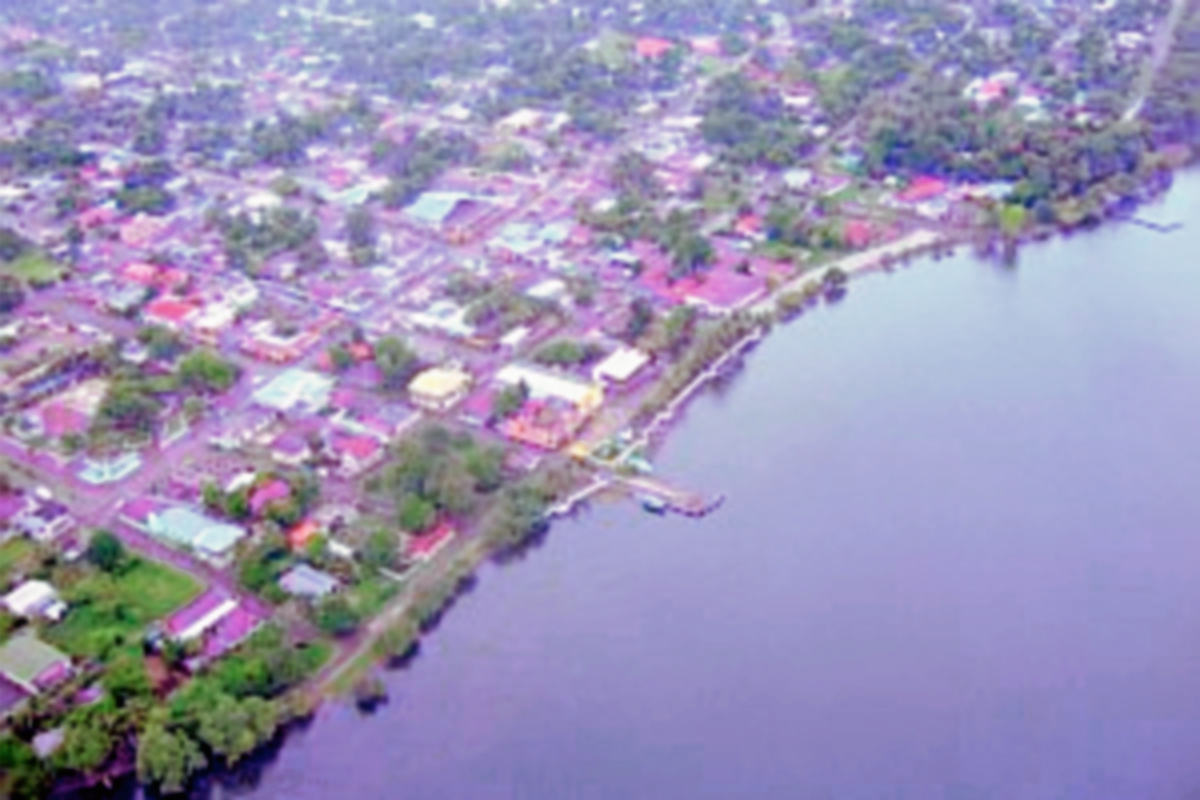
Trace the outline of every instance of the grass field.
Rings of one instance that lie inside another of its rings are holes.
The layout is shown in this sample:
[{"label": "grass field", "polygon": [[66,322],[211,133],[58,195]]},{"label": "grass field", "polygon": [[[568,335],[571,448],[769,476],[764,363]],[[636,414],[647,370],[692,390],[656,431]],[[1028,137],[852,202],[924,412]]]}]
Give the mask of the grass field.
[{"label": "grass field", "polygon": [[42,254],[34,252],[30,252],[21,256],[14,261],[4,264],[0,264],[0,273],[8,274],[19,279],[28,284],[50,284],[59,280],[65,272],[64,268]]},{"label": "grass field", "polygon": [[152,622],[163,618],[196,596],[202,588],[193,578],[166,566],[139,558],[118,577],[95,572],[63,592],[72,608],[63,622],[49,629],[48,638],[70,654],[106,660],[117,651],[137,647],[147,626]]},{"label": "grass field", "polygon": [[34,552],[35,546],[28,540],[17,536],[0,546],[0,581],[7,581],[10,573],[21,561]]}]

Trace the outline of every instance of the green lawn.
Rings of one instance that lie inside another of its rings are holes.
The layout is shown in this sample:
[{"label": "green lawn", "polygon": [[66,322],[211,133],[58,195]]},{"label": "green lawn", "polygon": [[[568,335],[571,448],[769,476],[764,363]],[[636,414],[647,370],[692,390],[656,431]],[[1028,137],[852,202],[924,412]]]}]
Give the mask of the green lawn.
[{"label": "green lawn", "polygon": [[64,591],[72,609],[63,622],[49,629],[48,638],[67,652],[75,655],[104,659],[111,657],[113,652],[136,647],[149,624],[166,616],[196,596],[202,587],[191,577],[159,563],[139,559],[130,567],[117,577],[99,573],[92,574]]},{"label": "green lawn", "polygon": [[41,253],[29,252],[6,264],[0,265],[0,272],[11,275],[29,284],[48,284],[56,282],[61,278],[65,271],[63,267]]},{"label": "green lawn", "polygon": [[31,541],[17,536],[0,546],[0,581],[6,581],[11,571],[24,559],[34,552],[35,547]]}]

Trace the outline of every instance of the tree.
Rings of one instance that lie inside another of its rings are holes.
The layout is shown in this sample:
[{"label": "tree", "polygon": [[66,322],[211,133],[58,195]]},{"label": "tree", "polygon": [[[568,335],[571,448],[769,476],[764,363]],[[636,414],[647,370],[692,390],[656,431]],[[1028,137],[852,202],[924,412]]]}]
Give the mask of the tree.
[{"label": "tree", "polygon": [[207,761],[196,742],[183,731],[170,731],[160,719],[151,721],[139,737],[137,757],[137,768],[139,780],[147,784],[156,785],[167,794],[181,792],[193,776],[207,765]]},{"label": "tree", "polygon": [[18,309],[24,302],[26,298],[25,290],[20,280],[10,275],[0,275],[0,313],[10,313]]},{"label": "tree", "polygon": [[226,763],[233,765],[273,736],[278,723],[278,712],[275,704],[262,698],[254,697],[238,700],[226,694],[218,694],[215,701],[200,711],[197,728],[197,738],[215,755],[225,759]]},{"label": "tree", "polygon": [[654,318],[654,311],[649,301],[642,297],[637,297],[631,302],[629,319],[623,336],[627,342],[633,342],[640,338],[649,328]]},{"label": "tree", "polygon": [[48,768],[39,758],[31,746],[9,734],[0,738],[0,797],[13,798],[13,800],[31,800],[48,796],[52,781],[52,777]]},{"label": "tree", "polygon": [[484,448],[473,448],[464,456],[464,462],[467,472],[474,478],[476,491],[484,492],[490,492],[499,488],[503,482],[503,472],[505,456],[504,450],[499,447],[486,447]]},{"label": "tree", "polygon": [[322,601],[316,611],[316,624],[325,634],[341,637],[348,636],[356,630],[361,620],[360,613],[343,597],[335,595]]},{"label": "tree", "polygon": [[400,504],[399,519],[400,526],[403,530],[413,533],[420,533],[428,529],[433,523],[436,516],[436,509],[434,504],[415,494],[408,494]]},{"label": "tree", "polygon": [[494,420],[502,421],[518,413],[524,405],[529,396],[529,387],[523,380],[515,384],[506,386],[495,395],[492,402],[491,415]]},{"label": "tree", "polygon": [[328,350],[328,355],[331,366],[337,372],[344,372],[352,367],[354,363],[354,358],[348,349],[341,345],[333,345]]},{"label": "tree", "polygon": [[73,713],[67,718],[62,746],[55,754],[54,761],[59,768],[85,774],[92,773],[107,762],[116,744],[116,740],[110,727],[113,720],[109,715],[112,707],[93,706],[81,709]]},{"label": "tree", "polygon": [[124,381],[118,381],[111,385],[98,411],[97,422],[119,431],[149,433],[162,408],[162,404],[158,399],[147,393],[140,386]]},{"label": "tree", "polygon": [[375,362],[381,374],[384,386],[389,389],[399,389],[404,387],[415,372],[419,364],[416,353],[406,344],[397,338],[389,336],[381,339],[375,346]]},{"label": "tree", "polygon": [[108,667],[103,680],[103,685],[117,706],[124,706],[135,700],[152,696],[153,689],[143,661],[140,657],[129,656],[121,658]]},{"label": "tree", "polygon": [[213,351],[206,349],[201,349],[192,352],[182,360],[179,366],[179,375],[182,386],[196,392],[213,394],[225,392],[235,384],[241,372],[236,365],[222,358]]},{"label": "tree", "polygon": [[138,341],[146,347],[153,359],[168,361],[172,360],[187,348],[179,334],[161,325],[150,325],[139,329],[137,336]]},{"label": "tree", "polygon": [[350,209],[346,215],[345,224],[347,239],[352,249],[372,249],[376,243],[377,239],[375,219],[367,205],[359,205]]},{"label": "tree", "polygon": [[32,246],[30,242],[10,228],[6,227],[0,227],[0,261],[9,262],[14,261],[27,252]]},{"label": "tree", "polygon": [[92,537],[87,549],[87,557],[89,561],[102,571],[110,573],[117,572],[122,566],[126,558],[125,548],[120,539],[107,530],[98,530]]},{"label": "tree", "polygon": [[399,540],[397,535],[394,531],[381,528],[373,533],[367,540],[362,551],[362,559],[364,564],[372,569],[387,568],[392,566],[399,548]]}]

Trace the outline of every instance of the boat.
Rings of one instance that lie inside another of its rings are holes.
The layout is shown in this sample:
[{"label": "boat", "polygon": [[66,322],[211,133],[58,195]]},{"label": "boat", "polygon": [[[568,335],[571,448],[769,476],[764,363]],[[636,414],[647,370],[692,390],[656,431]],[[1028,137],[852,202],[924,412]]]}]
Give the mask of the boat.
[{"label": "boat", "polygon": [[666,502],[662,499],[658,497],[650,495],[642,495],[639,499],[644,510],[650,513],[664,515],[668,507]]}]

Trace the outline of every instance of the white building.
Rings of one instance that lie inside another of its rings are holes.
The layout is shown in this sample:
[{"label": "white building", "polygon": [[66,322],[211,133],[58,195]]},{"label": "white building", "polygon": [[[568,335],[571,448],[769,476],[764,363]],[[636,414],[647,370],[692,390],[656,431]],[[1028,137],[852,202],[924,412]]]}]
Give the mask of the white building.
[{"label": "white building", "polygon": [[49,583],[39,580],[28,580],[3,597],[0,603],[12,614],[19,617],[30,618],[38,617],[56,621],[60,620],[67,610],[67,605],[63,603],[55,589]]}]

